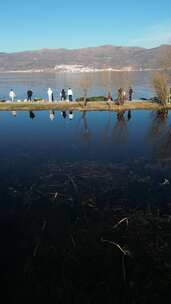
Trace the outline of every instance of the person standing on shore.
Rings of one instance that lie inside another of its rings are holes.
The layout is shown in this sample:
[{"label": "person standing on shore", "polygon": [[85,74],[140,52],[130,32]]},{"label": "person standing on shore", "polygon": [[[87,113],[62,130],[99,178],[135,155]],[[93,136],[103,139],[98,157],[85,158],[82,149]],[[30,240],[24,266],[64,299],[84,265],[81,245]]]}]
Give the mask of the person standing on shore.
[{"label": "person standing on shore", "polygon": [[52,103],[53,99],[53,92],[51,88],[49,88],[47,92],[48,93],[48,97],[49,103]]},{"label": "person standing on shore", "polygon": [[72,102],[73,100],[73,92],[71,88],[69,88],[68,91],[68,98],[69,102]]},{"label": "person standing on shore", "polygon": [[61,100],[61,101],[65,101],[66,99],[66,93],[64,89],[63,88],[60,94]]},{"label": "person standing on shore", "polygon": [[108,92],[108,94],[107,98],[108,102],[114,101],[113,100],[111,93],[112,92]]},{"label": "person standing on shore", "polygon": [[9,94],[9,98],[10,97],[12,102],[14,102],[14,100],[16,96],[15,91],[14,93],[13,89],[11,89]]},{"label": "person standing on shore", "polygon": [[30,102],[32,101],[32,97],[33,93],[31,90],[28,90],[27,93],[27,101],[31,101]]},{"label": "person standing on shore", "polygon": [[132,101],[133,90],[132,87],[129,87],[128,93],[129,97],[129,101]]}]

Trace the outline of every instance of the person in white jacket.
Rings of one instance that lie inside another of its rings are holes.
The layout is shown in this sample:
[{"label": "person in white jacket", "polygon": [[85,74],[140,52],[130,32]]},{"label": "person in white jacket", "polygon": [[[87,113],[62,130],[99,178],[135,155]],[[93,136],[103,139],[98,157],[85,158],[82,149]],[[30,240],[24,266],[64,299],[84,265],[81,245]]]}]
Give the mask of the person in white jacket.
[{"label": "person in white jacket", "polygon": [[52,96],[53,98],[53,92],[51,88],[49,88],[47,92],[48,93],[48,97],[49,103],[52,103],[53,99]]},{"label": "person in white jacket", "polygon": [[68,99],[71,103],[73,100],[73,92],[71,88],[69,88],[68,91]]},{"label": "person in white jacket", "polygon": [[16,96],[15,92],[14,92],[12,88],[9,93],[9,97],[10,97],[12,102],[14,102],[14,100]]}]

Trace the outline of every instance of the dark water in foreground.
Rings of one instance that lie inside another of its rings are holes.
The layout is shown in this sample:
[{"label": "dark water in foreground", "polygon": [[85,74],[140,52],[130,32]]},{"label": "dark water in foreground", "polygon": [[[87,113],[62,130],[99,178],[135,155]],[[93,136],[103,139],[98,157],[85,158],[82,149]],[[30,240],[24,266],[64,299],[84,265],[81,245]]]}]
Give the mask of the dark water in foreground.
[{"label": "dark water in foreground", "polygon": [[70,116],[57,112],[41,111],[43,112],[0,112],[0,137],[1,141],[0,154],[0,231],[1,249],[0,254],[2,290],[6,298],[10,303],[21,300],[26,302],[41,300],[58,303],[153,303],[159,303],[168,301],[168,290],[171,286],[171,182],[171,112],[136,111],[120,113],[107,112],[75,113]]}]

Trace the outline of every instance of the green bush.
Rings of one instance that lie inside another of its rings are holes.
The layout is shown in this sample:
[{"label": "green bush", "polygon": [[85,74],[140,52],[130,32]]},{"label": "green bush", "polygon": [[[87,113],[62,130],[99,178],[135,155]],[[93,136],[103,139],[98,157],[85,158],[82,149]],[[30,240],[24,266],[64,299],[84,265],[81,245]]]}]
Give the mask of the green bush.
[{"label": "green bush", "polygon": [[[100,101],[106,101],[107,100],[106,97],[102,96],[92,96],[94,97],[90,97],[86,98],[87,103],[89,101],[95,101],[93,102]],[[84,97],[79,97],[81,98],[77,98],[76,101],[84,101]]]}]

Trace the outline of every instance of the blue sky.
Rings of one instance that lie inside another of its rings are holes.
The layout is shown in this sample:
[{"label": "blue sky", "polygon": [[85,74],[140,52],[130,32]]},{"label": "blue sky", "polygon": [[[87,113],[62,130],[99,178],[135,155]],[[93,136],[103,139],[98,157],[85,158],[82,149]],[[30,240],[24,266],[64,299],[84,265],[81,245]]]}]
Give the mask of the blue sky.
[{"label": "blue sky", "polygon": [[45,48],[77,48],[107,44],[130,46],[138,46],[150,48],[167,43],[171,43],[171,0],[142,0],[141,2],[133,0],[125,0],[121,1],[109,0],[88,0],[84,1],[78,0],[69,1],[59,0],[1,0],[0,5],[0,52],[6,51],[7,52],[30,50]]}]

